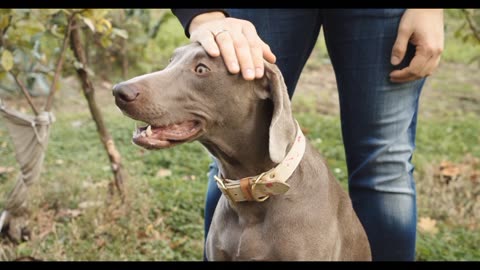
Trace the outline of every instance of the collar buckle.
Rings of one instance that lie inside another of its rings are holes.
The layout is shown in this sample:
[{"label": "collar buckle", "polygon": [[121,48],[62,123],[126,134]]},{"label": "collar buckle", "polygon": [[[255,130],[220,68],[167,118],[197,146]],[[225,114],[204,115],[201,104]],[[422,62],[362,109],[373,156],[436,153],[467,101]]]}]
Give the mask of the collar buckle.
[{"label": "collar buckle", "polygon": [[262,178],[266,173],[264,172],[257,177],[251,187],[251,193],[254,200],[258,202],[262,202],[268,199],[271,196],[267,195],[259,197],[255,196],[255,188],[257,185],[257,184]]},{"label": "collar buckle", "polygon": [[236,200],[231,194],[229,190],[225,185],[223,180],[216,175],[215,174],[214,178],[219,186],[223,194],[227,196],[232,202],[236,202]]}]

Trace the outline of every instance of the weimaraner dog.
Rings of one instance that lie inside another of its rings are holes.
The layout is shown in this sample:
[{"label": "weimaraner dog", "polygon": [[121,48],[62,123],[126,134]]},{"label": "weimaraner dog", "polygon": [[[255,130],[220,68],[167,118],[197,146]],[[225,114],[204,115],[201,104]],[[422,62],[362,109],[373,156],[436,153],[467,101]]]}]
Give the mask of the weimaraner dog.
[{"label": "weimaraner dog", "polygon": [[218,160],[221,173],[216,177],[217,184],[223,193],[216,208],[206,243],[206,255],[209,260],[338,260],[348,261],[371,260],[370,246],[365,232],[352,207],[351,201],[327,167],[325,160],[304,137],[292,114],[290,102],[282,75],[276,66],[265,62],[265,77],[247,82],[239,74],[233,75],[228,72],[221,57],[211,58],[197,42],[176,49],[170,63],[164,70],[136,77],[114,86],[113,93],[117,105],[125,115],[149,124],[137,129],[133,136],[133,143],[148,149],[161,149],[197,140]]}]

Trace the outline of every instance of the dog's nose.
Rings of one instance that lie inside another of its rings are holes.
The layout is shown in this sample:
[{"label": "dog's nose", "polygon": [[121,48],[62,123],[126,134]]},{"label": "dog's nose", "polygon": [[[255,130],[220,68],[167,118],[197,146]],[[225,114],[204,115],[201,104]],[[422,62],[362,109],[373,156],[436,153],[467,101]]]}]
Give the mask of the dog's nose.
[{"label": "dog's nose", "polygon": [[113,88],[112,94],[117,99],[119,99],[125,102],[131,102],[135,100],[139,95],[139,91],[134,87],[130,86],[126,84],[116,84]]}]

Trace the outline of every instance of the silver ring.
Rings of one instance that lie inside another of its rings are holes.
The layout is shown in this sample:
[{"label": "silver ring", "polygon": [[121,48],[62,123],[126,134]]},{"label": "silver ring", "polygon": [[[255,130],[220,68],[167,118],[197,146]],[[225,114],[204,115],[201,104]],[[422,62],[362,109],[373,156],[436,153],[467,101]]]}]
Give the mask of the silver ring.
[{"label": "silver ring", "polygon": [[214,33],[214,37],[216,38],[219,34],[226,32],[228,32],[228,30],[224,29],[221,30],[216,33]]}]

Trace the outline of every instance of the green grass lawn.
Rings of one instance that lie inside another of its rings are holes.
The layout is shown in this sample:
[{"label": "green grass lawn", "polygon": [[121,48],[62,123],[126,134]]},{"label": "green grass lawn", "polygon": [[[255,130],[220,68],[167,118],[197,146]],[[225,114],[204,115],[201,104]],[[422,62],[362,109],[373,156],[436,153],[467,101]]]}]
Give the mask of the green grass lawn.
[{"label": "green grass lawn", "polygon": [[[54,110],[57,120],[52,129],[43,173],[40,181],[31,188],[29,206],[31,210],[30,227],[33,239],[13,248],[3,247],[13,251],[10,257],[29,256],[45,260],[201,260],[203,249],[203,212],[207,179],[207,171],[210,159],[206,150],[197,142],[159,151],[147,151],[131,144],[134,122],[121,114],[114,104],[109,88],[96,83],[97,96],[108,127],[122,156],[126,179],[127,201],[122,205],[117,196],[109,196],[108,185],[112,179],[107,156],[99,140],[97,132],[77,83],[68,80],[64,82]],[[480,81],[472,74],[478,74],[480,69],[464,64],[446,62],[428,81],[422,94],[417,135],[417,149],[413,158],[418,194],[418,206],[419,218],[431,218],[436,224],[425,227],[419,225],[417,243],[417,260],[480,260],[479,208],[480,194],[479,176],[475,177],[475,170],[480,170]],[[336,177],[346,187],[347,175],[337,107],[330,105],[333,109],[325,113],[323,105],[331,100],[304,90],[308,86],[306,78],[301,84],[293,102],[294,113],[301,126],[305,128],[307,137],[324,156]],[[5,124],[0,120],[0,166],[17,168]],[[460,173],[447,185],[437,178],[441,161],[448,161],[460,169]],[[17,171],[0,174],[0,208],[4,204],[7,193],[13,186]],[[305,71],[325,67],[331,70],[331,66],[324,61],[323,45],[319,44]],[[335,93],[335,85],[331,85],[318,94]],[[447,46],[446,50],[450,62],[457,61]]]}]

